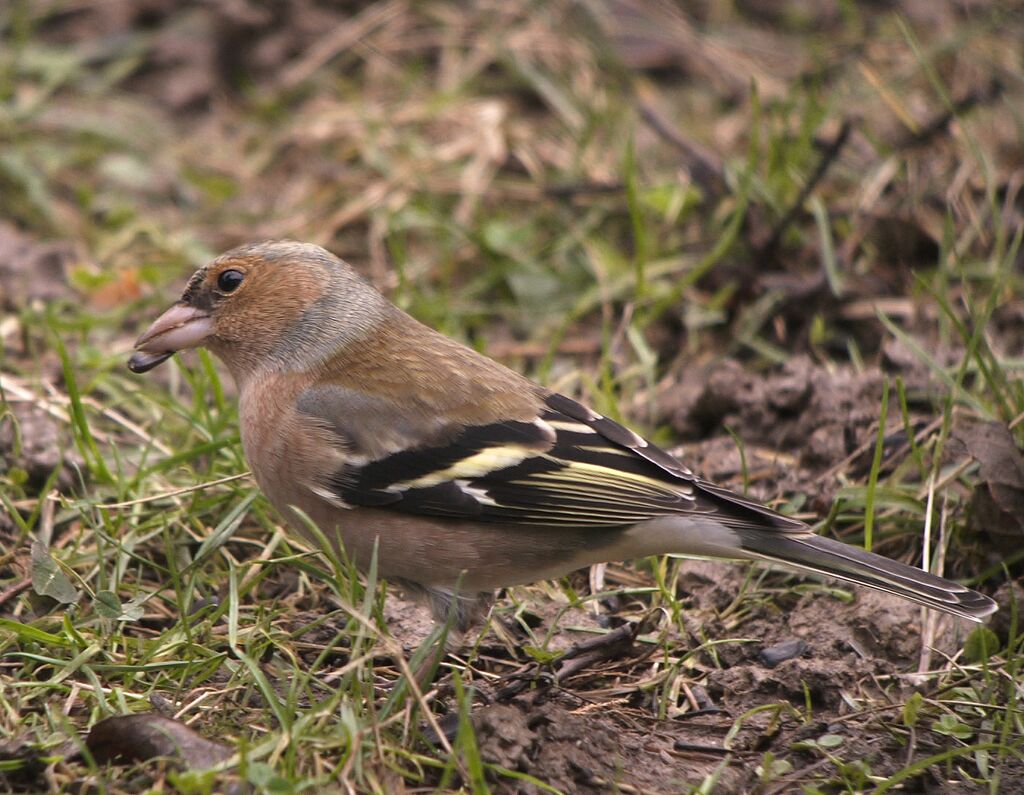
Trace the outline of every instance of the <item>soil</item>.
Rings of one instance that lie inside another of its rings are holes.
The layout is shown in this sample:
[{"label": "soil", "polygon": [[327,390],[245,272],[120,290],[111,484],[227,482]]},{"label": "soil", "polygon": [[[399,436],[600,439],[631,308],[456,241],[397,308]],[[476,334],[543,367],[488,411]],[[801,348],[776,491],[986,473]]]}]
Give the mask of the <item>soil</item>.
[{"label": "soil", "polygon": [[[725,562],[696,561],[684,563],[680,583],[694,607],[687,611],[686,624],[705,638],[743,638],[745,642],[719,646],[714,656],[699,652],[685,674],[696,703],[687,705],[685,695],[669,706],[670,715],[659,720],[656,700],[638,684],[661,670],[658,659],[634,662],[645,650],[636,646],[609,664],[596,665],[555,689],[539,684],[537,691],[480,707],[473,717],[484,759],[534,776],[568,793],[629,786],[641,792],[683,792],[698,785],[727,759],[732,762],[717,779],[723,792],[750,791],[759,780],[754,769],[768,750],[789,757],[793,744],[829,734],[843,737],[843,759],[863,759],[875,775],[888,776],[905,765],[906,741],[883,728],[893,713],[859,715],[854,703],[903,702],[914,691],[913,678],[903,675],[917,669],[922,621],[920,609],[887,595],[858,591],[850,604],[818,592],[781,604],[768,604],[736,625],[716,619],[716,612],[730,603],[743,586],[744,570]],[[939,654],[953,654],[962,644],[966,628],[954,619],[941,621],[933,643]],[[770,704],[784,707],[749,717],[724,751],[726,737],[738,717]],[[773,665],[764,652],[781,645],[800,655]],[[535,787],[504,782],[499,792],[540,792]],[[811,751],[797,757],[809,764],[823,758]],[[802,781],[798,764],[788,781],[794,788]],[[921,783],[933,792],[942,782],[928,778]],[[561,631],[560,646],[573,639],[575,632]]]}]

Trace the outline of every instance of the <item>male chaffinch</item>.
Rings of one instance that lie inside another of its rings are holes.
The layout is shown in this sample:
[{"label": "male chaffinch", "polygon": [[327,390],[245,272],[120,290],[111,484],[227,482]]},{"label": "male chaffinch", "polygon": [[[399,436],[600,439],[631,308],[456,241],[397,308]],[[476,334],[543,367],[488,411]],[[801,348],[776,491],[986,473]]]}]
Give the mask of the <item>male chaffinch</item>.
[{"label": "male chaffinch", "polygon": [[484,599],[497,588],[555,577],[594,563],[670,553],[770,561],[871,587],[976,621],[997,609],[992,599],[966,587],[856,547],[816,535],[804,524],[710,483],[640,436],[572,399],[553,392],[424,325],[390,303],[347,264],[316,245],[285,241],[242,246],[222,255],[193,274],[181,298],[138,339],[129,366],[136,373],[148,371],[182,349],[206,346],[226,364],[239,387],[241,436],[256,481],[275,506],[301,531],[308,528],[295,506],[363,568],[369,564],[376,544],[380,576],[426,594],[436,618],[443,621],[454,609],[457,626],[465,628]]}]

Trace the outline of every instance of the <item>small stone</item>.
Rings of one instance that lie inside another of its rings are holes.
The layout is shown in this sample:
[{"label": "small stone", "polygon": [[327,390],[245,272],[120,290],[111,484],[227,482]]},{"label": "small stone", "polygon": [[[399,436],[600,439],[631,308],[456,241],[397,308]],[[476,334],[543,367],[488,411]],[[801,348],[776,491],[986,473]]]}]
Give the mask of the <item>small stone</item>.
[{"label": "small stone", "polygon": [[773,668],[785,661],[803,655],[808,649],[807,645],[802,639],[789,639],[791,640],[782,641],[762,650],[759,655],[762,664],[769,668]]}]

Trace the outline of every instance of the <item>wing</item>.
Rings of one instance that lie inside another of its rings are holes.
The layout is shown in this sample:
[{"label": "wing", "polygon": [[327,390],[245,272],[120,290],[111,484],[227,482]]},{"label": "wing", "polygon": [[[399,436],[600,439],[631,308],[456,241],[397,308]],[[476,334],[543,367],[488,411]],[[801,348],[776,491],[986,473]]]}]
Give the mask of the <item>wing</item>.
[{"label": "wing", "polygon": [[534,421],[506,421],[449,430],[439,443],[428,442],[367,460],[357,455],[314,490],[321,496],[347,506],[377,507],[416,514],[510,524],[602,528],[626,526],[660,516],[683,514],[712,514],[725,524],[776,529],[781,532],[807,532],[806,526],[701,480],[677,460],[633,432],[562,395],[548,393]]}]

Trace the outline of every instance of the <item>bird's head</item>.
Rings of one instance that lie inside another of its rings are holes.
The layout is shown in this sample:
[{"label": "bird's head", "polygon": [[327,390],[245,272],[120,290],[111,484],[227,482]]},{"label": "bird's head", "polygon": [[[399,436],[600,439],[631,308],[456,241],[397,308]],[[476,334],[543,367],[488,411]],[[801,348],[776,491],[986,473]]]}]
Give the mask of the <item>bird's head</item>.
[{"label": "bird's head", "polygon": [[350,266],[317,245],[287,241],[273,241],[239,247],[223,254],[193,274],[179,300],[160,316],[138,339],[128,367],[137,374],[149,371],[181,350],[205,346],[223,360],[238,380],[258,370],[298,368],[323,361],[370,330],[387,313],[388,304],[378,292],[362,280]]}]

